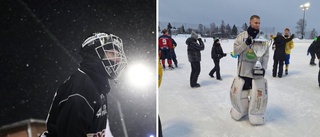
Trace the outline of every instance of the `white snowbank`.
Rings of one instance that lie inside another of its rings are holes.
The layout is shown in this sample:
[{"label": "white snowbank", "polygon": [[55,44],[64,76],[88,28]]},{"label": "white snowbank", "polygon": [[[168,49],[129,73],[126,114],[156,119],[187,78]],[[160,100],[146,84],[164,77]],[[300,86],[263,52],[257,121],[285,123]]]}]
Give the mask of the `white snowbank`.
[{"label": "white snowbank", "polygon": [[[295,47],[292,51],[289,71],[289,75],[282,78],[273,78],[271,75],[273,60],[273,52],[271,49],[269,59],[268,68],[266,71],[266,77],[269,83],[269,101],[266,114],[266,124],[259,126],[252,126],[246,116],[243,120],[237,121],[233,120],[229,113],[231,106],[229,95],[229,89],[233,79],[236,74],[237,60],[228,55],[220,61],[222,81],[219,81],[208,76],[209,71],[213,68],[214,65],[210,55],[213,38],[207,38],[205,43],[206,49],[202,51],[201,72],[198,82],[201,84],[201,88],[190,88],[189,79],[191,69],[190,64],[187,59],[187,47],[185,43],[186,38],[190,36],[179,36],[174,37],[178,45],[176,51],[179,67],[173,70],[164,71],[162,84],[159,90],[159,114],[162,121],[164,137],[262,137],[313,137],[320,136],[320,107],[320,91],[317,80],[319,68],[316,66],[313,67],[309,66],[310,56],[307,56],[307,48],[313,40],[304,40],[294,39]],[[222,45],[224,52],[232,52],[234,40],[223,41]]]}]

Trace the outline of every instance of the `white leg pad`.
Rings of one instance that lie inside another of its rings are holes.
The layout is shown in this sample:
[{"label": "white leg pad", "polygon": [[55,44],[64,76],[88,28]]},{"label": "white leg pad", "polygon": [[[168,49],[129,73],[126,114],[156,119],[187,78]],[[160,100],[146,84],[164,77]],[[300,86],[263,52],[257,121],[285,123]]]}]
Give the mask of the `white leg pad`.
[{"label": "white leg pad", "polygon": [[268,100],[268,89],[267,80],[264,78],[259,78],[257,79],[253,79],[252,82],[252,89],[250,95],[249,113],[249,117],[250,123],[256,125],[265,123],[265,119],[264,114],[265,114]]},{"label": "white leg pad", "polygon": [[249,102],[248,98],[249,92],[249,90],[246,90],[242,91],[243,85],[244,85],[244,81],[242,78],[238,77],[237,76],[234,80],[230,90],[230,98],[233,108],[231,108],[230,113],[233,119],[238,120],[239,120],[248,113]]}]

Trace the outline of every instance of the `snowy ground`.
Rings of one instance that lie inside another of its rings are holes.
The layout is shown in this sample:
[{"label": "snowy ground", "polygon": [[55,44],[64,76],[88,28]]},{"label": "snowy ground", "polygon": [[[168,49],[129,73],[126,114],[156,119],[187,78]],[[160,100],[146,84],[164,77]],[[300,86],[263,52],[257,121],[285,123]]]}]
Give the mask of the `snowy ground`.
[{"label": "snowy ground", "polygon": [[[295,47],[292,51],[291,56],[291,62],[289,70],[289,75],[282,78],[273,78],[271,75],[273,60],[273,52],[271,49],[266,77],[269,85],[269,97],[266,115],[266,124],[258,126],[251,126],[247,116],[240,121],[236,121],[232,119],[229,113],[231,106],[229,95],[229,89],[233,79],[236,74],[236,60],[229,55],[220,61],[222,82],[208,76],[209,71],[213,68],[214,65],[210,55],[211,49],[213,42],[212,38],[207,38],[205,44],[205,49],[202,53],[201,70],[198,82],[201,86],[200,88],[190,88],[189,82],[189,78],[191,70],[190,64],[187,59],[186,46],[185,41],[187,36],[177,36],[172,38],[174,38],[178,44],[176,50],[177,58],[179,62],[179,68],[172,70],[168,70],[164,71],[163,79],[159,92],[159,113],[162,123],[163,133],[165,137],[311,137],[320,136],[320,131],[318,130],[320,126],[320,89],[317,82],[318,69],[317,65],[313,67],[309,65],[310,56],[305,55],[311,40],[302,40],[294,39]],[[233,48],[233,44],[234,40],[224,40],[221,42],[224,52],[231,52]]]}]

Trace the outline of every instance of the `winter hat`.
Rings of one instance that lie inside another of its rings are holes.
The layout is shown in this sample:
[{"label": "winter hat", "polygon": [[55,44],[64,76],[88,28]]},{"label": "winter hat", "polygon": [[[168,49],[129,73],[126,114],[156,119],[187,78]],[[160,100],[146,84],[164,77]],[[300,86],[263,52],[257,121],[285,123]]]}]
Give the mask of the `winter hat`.
[{"label": "winter hat", "polygon": [[193,31],[192,30],[191,35],[192,38],[197,40],[198,38],[198,34],[197,34]]},{"label": "winter hat", "polygon": [[285,28],[285,30],[290,31],[290,29],[289,28]]},{"label": "winter hat", "polygon": [[219,43],[219,39],[216,39],[214,42],[215,45],[218,41]]}]

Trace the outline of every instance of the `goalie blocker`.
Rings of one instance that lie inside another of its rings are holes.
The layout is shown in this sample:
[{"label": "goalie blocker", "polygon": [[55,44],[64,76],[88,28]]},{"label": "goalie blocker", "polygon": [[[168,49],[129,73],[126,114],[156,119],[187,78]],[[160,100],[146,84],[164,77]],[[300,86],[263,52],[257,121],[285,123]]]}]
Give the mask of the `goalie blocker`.
[{"label": "goalie blocker", "polygon": [[252,89],[250,90],[242,90],[244,84],[244,80],[240,77],[236,77],[234,80],[230,90],[230,99],[233,107],[231,109],[230,113],[233,119],[238,120],[239,120],[243,117],[248,114],[250,123],[254,125],[263,124],[264,124],[265,120],[264,115],[266,111],[267,104],[268,98],[267,85],[267,81],[264,77],[253,79],[252,82]]}]

